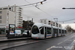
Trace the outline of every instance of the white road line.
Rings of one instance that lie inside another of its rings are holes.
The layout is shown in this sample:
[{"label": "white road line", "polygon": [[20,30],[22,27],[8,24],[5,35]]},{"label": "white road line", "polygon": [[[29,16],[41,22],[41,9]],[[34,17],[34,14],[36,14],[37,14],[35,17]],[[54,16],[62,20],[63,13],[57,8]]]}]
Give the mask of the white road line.
[{"label": "white road line", "polygon": [[70,39],[71,38],[75,37],[75,35],[71,37],[57,44],[58,45],[59,45],[64,42]]},{"label": "white road line", "polygon": [[48,50],[49,50],[55,47],[56,46],[50,46],[52,47],[45,49]]},{"label": "white road line", "polygon": [[[71,38],[75,37],[75,35],[67,39],[62,42],[61,42],[56,45],[59,45],[64,42],[70,39]],[[55,47],[56,46],[52,46],[48,48],[45,50],[49,50]]]}]

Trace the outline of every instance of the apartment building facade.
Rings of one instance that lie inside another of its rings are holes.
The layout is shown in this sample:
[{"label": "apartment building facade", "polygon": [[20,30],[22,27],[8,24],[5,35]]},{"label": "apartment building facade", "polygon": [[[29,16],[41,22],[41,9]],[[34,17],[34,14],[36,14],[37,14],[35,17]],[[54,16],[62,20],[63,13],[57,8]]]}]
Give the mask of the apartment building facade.
[{"label": "apartment building facade", "polygon": [[0,34],[1,32],[2,31],[6,29],[4,28],[9,28],[9,24],[15,24],[16,27],[19,28],[17,27],[22,27],[23,22],[22,17],[22,8],[15,5],[13,6],[4,7],[0,8]]},{"label": "apartment building facade", "polygon": [[53,26],[60,27],[61,28],[62,27],[61,24],[58,23],[47,19],[40,19],[40,23],[47,24]]}]

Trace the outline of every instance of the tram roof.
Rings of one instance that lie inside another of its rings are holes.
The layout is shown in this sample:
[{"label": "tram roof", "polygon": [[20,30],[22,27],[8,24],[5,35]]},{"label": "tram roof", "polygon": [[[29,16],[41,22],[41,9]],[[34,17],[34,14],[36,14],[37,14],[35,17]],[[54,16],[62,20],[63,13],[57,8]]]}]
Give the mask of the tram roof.
[{"label": "tram roof", "polygon": [[37,23],[33,24],[39,27],[45,26],[46,27],[51,27],[60,29],[65,30],[66,30],[66,29],[54,26],[48,25],[49,24]]},{"label": "tram roof", "polygon": [[50,25],[49,25],[41,23],[36,23],[33,25],[37,25],[39,27],[43,26],[50,27],[52,26]]}]

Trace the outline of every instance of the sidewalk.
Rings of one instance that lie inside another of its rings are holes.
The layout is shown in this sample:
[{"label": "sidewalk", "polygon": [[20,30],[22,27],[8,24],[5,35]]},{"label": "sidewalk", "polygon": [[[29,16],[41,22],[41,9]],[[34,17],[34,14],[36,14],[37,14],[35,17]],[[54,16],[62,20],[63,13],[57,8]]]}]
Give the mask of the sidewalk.
[{"label": "sidewalk", "polygon": [[[27,37],[15,38],[7,39],[6,35],[0,35],[0,42],[1,42],[11,41],[22,40],[30,38],[31,37]],[[69,33],[65,35],[70,35],[72,33]]]},{"label": "sidewalk", "polygon": [[31,37],[27,37],[17,38],[6,39],[8,38],[4,36],[5,37],[0,37],[0,42],[4,42],[13,41],[22,40],[26,40]]},{"label": "sidewalk", "polygon": [[0,34],[0,37],[5,37],[7,35],[5,34]]}]

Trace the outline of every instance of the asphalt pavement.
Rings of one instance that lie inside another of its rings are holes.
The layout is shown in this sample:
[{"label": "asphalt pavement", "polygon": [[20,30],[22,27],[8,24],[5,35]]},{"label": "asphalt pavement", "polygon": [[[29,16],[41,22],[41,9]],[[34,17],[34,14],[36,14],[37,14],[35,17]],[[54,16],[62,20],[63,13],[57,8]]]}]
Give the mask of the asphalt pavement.
[{"label": "asphalt pavement", "polygon": [[[18,45],[16,44],[17,46],[13,47],[4,48],[4,50],[70,50],[71,49],[71,44],[75,40],[75,33],[72,33],[72,34],[67,34],[66,36],[58,37],[56,38],[45,39],[45,40],[34,40],[29,42],[29,43],[26,43],[26,44],[24,42],[20,42],[23,43],[22,45],[19,45],[20,43]],[[28,45],[25,45],[28,44]],[[30,43],[30,42],[32,42]],[[36,43],[35,42],[36,42]]]}]

